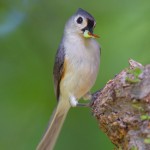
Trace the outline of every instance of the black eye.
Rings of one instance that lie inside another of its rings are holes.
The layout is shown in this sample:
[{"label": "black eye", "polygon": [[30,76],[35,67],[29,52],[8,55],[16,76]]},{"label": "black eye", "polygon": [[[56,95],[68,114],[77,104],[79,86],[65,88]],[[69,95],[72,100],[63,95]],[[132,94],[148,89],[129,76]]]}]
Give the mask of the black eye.
[{"label": "black eye", "polygon": [[83,22],[83,18],[81,17],[80,16],[77,20],[77,23],[80,24]]}]

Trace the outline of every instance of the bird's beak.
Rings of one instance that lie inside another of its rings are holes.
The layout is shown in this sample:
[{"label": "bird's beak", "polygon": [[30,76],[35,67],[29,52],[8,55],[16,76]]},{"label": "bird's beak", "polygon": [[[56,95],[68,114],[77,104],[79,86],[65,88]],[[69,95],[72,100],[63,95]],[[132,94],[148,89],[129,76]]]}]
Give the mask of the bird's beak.
[{"label": "bird's beak", "polygon": [[87,30],[85,30],[83,35],[84,35],[85,38],[99,38],[99,36],[95,34],[94,34],[91,32]]}]

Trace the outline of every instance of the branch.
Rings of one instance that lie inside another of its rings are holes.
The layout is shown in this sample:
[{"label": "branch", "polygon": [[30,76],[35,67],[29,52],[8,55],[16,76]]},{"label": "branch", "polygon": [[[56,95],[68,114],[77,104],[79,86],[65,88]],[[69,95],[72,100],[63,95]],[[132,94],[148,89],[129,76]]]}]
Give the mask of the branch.
[{"label": "branch", "polygon": [[139,63],[129,59],[130,67],[124,70],[120,73],[112,80],[110,80],[102,90],[97,92],[93,94],[93,104],[91,105],[92,111],[94,115],[97,119],[100,127],[102,131],[106,133],[110,140],[116,145],[117,149],[128,150],[150,150],[150,65],[143,66]]}]

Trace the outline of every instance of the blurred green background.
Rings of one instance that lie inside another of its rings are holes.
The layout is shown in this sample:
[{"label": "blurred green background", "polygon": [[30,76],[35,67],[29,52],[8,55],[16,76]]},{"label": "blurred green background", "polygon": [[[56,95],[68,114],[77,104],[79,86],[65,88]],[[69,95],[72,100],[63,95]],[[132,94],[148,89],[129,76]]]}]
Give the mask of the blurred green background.
[{"label": "blurred green background", "polygon": [[[95,91],[103,87],[108,80],[112,78],[124,68],[128,66],[128,59],[132,58],[144,64],[150,63],[150,1],[132,0],[101,0],[97,1],[77,0],[63,0],[59,1],[45,0],[1,0],[0,3],[0,150],[34,150],[36,146],[41,138],[43,133],[47,127],[50,116],[56,104],[56,99],[54,94],[52,73],[55,54],[62,36],[65,23],[70,16],[80,7],[91,13],[97,21],[97,25],[94,32],[98,34],[102,37],[98,41],[101,45],[102,49],[101,64],[99,75],[96,83],[92,90]],[[55,149],[56,150],[99,150],[112,150],[114,147],[105,134],[100,131],[96,119],[92,116],[90,108],[72,108],[68,115],[57,143]]]}]

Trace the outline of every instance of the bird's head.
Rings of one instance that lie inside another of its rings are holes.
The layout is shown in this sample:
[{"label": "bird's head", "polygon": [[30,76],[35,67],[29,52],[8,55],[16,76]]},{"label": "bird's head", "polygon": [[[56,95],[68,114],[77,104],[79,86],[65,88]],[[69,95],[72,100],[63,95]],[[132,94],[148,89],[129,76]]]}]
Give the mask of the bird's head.
[{"label": "bird's head", "polygon": [[86,38],[98,38],[99,36],[95,34],[93,34],[93,31],[95,27],[96,23],[96,22],[93,16],[84,10],[80,8],[79,8],[77,12],[70,18],[66,25],[65,30],[67,33],[72,34],[78,34]]}]

